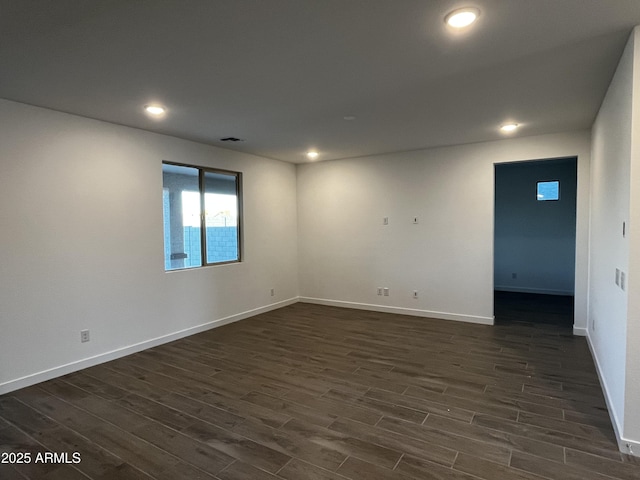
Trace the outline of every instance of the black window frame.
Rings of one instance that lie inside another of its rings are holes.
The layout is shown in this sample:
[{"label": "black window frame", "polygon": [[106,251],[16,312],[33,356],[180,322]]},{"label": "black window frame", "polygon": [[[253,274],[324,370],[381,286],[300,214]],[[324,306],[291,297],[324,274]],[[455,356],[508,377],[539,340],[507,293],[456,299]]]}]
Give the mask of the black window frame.
[{"label": "black window frame", "polygon": [[[165,269],[165,272],[188,270],[212,266],[228,265],[243,262],[243,203],[242,172],[229,170],[170,161],[162,161],[163,172],[165,165],[198,169],[198,192],[200,196],[200,238],[201,262],[200,266],[189,266],[175,268]],[[237,202],[237,259],[215,262],[209,262],[207,256],[205,193],[206,193],[205,174],[208,173],[235,176],[235,191]]]}]

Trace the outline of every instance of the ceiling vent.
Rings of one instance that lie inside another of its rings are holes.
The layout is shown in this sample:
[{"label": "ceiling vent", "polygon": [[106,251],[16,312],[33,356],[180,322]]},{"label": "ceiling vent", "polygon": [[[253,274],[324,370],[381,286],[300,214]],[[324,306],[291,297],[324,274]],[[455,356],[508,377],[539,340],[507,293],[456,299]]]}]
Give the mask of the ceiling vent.
[{"label": "ceiling vent", "polygon": [[219,140],[222,142],[241,142],[245,140],[234,137],[226,137]]}]

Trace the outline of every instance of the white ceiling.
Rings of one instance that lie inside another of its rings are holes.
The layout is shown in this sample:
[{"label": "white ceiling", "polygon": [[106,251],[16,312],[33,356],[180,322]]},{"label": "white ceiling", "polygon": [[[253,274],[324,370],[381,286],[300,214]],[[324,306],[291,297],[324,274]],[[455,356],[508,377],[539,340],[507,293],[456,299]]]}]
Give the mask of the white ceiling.
[{"label": "white ceiling", "polygon": [[[307,162],[304,152],[313,147],[320,152],[320,160],[334,159],[498,139],[504,137],[496,128],[508,119],[523,125],[515,135],[532,135],[590,128],[632,27],[640,23],[640,0],[79,0],[0,0],[0,97],[296,163]],[[482,10],[479,21],[464,34],[452,34],[442,21],[446,13],[456,7],[472,5]],[[168,113],[163,120],[152,120],[143,113],[142,106],[155,101],[167,105]],[[245,141],[231,144],[218,141],[232,135]]]}]

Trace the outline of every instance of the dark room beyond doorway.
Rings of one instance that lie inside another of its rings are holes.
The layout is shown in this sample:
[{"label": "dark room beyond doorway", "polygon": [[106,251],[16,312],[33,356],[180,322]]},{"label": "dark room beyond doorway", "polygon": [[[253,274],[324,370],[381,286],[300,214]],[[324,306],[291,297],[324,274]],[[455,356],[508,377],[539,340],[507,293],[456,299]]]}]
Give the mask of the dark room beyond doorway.
[{"label": "dark room beyond doorway", "polygon": [[575,270],[576,222],[577,158],[568,158],[495,164],[494,299],[494,312],[497,323],[524,322],[550,324],[571,327],[573,323]]}]

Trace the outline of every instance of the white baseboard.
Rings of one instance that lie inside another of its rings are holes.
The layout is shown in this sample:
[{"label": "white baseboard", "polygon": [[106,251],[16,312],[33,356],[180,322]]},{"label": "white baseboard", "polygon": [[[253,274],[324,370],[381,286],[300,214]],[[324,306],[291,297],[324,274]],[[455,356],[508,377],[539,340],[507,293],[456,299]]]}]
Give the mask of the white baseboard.
[{"label": "white baseboard", "polygon": [[623,453],[635,456],[640,457],[640,442],[624,438],[616,412],[613,407],[613,403],[610,396],[606,381],[603,375],[597,355],[587,330],[586,338],[596,369],[607,407],[618,445],[619,451]]},{"label": "white baseboard", "polygon": [[576,336],[585,336],[585,338],[588,334],[587,328],[577,327],[574,326],[573,329],[573,335]]},{"label": "white baseboard", "polygon": [[362,303],[334,300],[305,297],[299,297],[300,302],[339,307],[373,311],[387,313],[401,314],[427,318],[432,318],[448,320],[460,321],[479,324],[490,325],[494,325],[494,317],[486,317],[424,310]]},{"label": "white baseboard", "polygon": [[542,294],[549,295],[570,296],[574,296],[574,291],[560,290],[552,289],[534,288],[524,287],[502,286],[495,286],[493,290],[500,291],[519,293],[523,293]]},{"label": "white baseboard", "polygon": [[45,381],[119,358],[182,338],[199,333],[263,313],[290,305],[298,302],[298,296],[290,299],[268,305],[236,314],[182,330],[111,351],[32,374],[0,384],[0,395]]},{"label": "white baseboard", "polygon": [[620,452],[637,457],[640,457],[640,442],[630,440],[619,437],[616,432],[616,435]]}]

